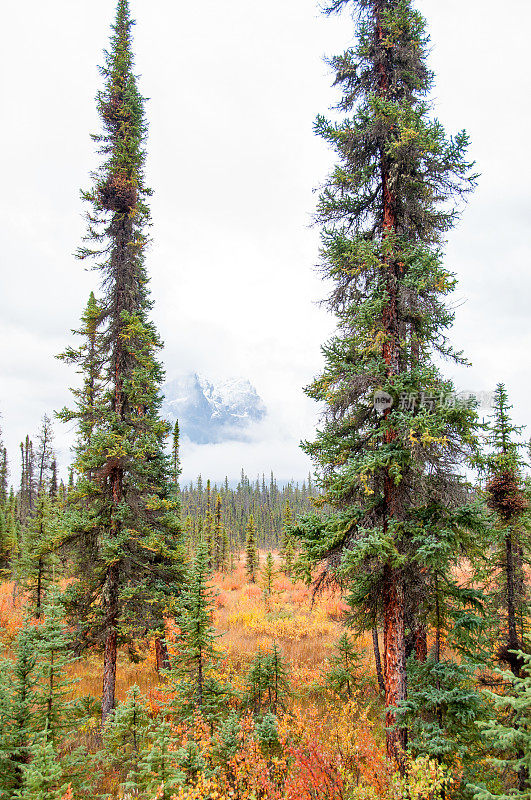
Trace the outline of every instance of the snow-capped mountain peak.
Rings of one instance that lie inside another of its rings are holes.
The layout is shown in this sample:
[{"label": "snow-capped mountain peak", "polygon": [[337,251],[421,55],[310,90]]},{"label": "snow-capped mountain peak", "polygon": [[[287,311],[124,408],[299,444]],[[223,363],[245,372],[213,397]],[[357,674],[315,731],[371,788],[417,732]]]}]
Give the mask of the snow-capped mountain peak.
[{"label": "snow-capped mountain peak", "polygon": [[182,433],[196,443],[213,443],[233,439],[246,439],[245,431],[251,423],[260,421],[266,415],[266,409],[254,386],[245,378],[232,378],[217,382],[212,382],[205,377],[195,373],[179,376],[163,386],[164,400],[162,411],[164,416],[173,422],[178,419]]}]

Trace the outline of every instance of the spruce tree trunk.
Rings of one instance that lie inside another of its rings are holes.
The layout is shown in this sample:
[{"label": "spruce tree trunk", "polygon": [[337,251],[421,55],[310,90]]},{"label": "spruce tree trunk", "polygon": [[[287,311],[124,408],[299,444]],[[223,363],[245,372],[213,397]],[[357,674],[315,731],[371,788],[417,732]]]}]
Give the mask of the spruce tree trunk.
[{"label": "spruce tree trunk", "polygon": [[[512,535],[510,528],[505,538],[506,560],[506,583],[507,605],[507,651],[515,650],[520,648],[517,630],[517,620],[515,596],[515,562]],[[515,655],[507,652],[507,657],[512,671],[514,675],[519,676],[520,672],[520,665]]]},{"label": "spruce tree trunk", "polygon": [[[41,614],[42,590],[42,581],[43,561],[42,556],[38,559],[37,576],[36,603],[36,618],[40,620]],[[41,526],[41,537],[42,535],[42,524]]]},{"label": "spruce tree trunk", "polygon": [[197,678],[198,700],[198,706],[201,710],[203,703],[203,653],[200,647],[198,654],[198,669]]},{"label": "spruce tree trunk", "polygon": [[400,702],[406,700],[406,683],[404,617],[404,590],[402,578],[398,570],[387,564],[384,571],[384,589],[383,593],[384,613],[384,661],[386,724],[386,743],[388,757],[394,760],[402,771],[404,767],[404,757],[407,740],[407,733],[405,728],[396,728],[396,708]]},{"label": "spruce tree trunk", "polygon": [[376,626],[372,628],[372,637],[376,671],[379,689],[381,694],[385,696],[385,683],[382,668],[380,649],[379,645],[378,630]]},{"label": "spruce tree trunk", "polygon": [[52,726],[52,713],[53,703],[54,681],[54,651],[52,650],[50,654],[50,673],[47,703],[47,729],[48,737],[51,739],[53,735]]},{"label": "spruce tree trunk", "polygon": [[103,675],[102,700],[102,727],[115,706],[116,663],[117,661],[117,633],[114,627],[108,633],[105,641]]},{"label": "spruce tree trunk", "polygon": [[[518,773],[518,791],[523,792],[530,788],[530,777],[528,767],[522,766]],[[523,758],[524,754],[522,751],[517,754],[519,759]]]},{"label": "spruce tree trunk", "polygon": [[[399,702],[406,699],[405,638],[405,617],[403,577],[388,561],[384,571],[383,603],[384,621],[384,665],[387,751],[388,757],[395,760],[402,772],[407,735],[406,729],[388,729],[396,723],[395,709]],[[383,347],[382,354],[387,366],[387,378],[396,375],[400,372],[400,348],[397,280],[400,273],[400,267],[388,258],[387,263],[387,287],[388,301],[383,313],[383,327],[386,337]],[[383,205],[382,233],[384,239],[396,232],[395,202],[390,187],[390,165],[383,141],[380,147],[380,167]],[[388,519],[394,517],[399,506],[398,489],[388,472],[384,479],[384,529],[387,528]],[[388,65],[381,59],[377,65],[378,92],[383,98],[387,97],[389,89]],[[381,22],[381,16],[384,4],[381,0],[374,0],[373,10],[377,37],[381,43],[384,38]],[[390,444],[396,437],[396,431],[390,430],[385,435],[385,443]]]},{"label": "spruce tree trunk", "polygon": [[425,662],[427,658],[427,630],[424,623],[418,623],[415,632],[415,650],[416,660],[420,662]]},{"label": "spruce tree trunk", "polygon": [[[110,310],[113,354],[112,358],[114,385],[114,412],[120,420],[124,420],[126,415],[126,398],[123,388],[128,372],[127,356],[124,350],[121,333],[123,325],[122,312],[135,308],[136,290],[135,285],[129,285],[131,277],[128,273],[128,248],[132,239],[132,224],[130,219],[121,217],[114,231],[114,245],[111,260],[114,282],[112,294],[112,304]],[[102,701],[102,722],[103,724],[115,706],[115,695],[117,652],[117,629],[119,614],[118,594],[119,590],[119,564],[114,564],[108,568],[106,592],[106,606],[108,625],[105,642],[104,655]],[[111,538],[116,537],[120,530],[120,522],[116,514],[117,509],[123,498],[123,467],[114,467],[111,471],[110,477],[112,504],[111,526],[110,533]]]},{"label": "spruce tree trunk", "polygon": [[[116,665],[117,661],[117,625],[119,613],[118,606],[119,572],[118,565],[114,564],[108,569],[106,589],[107,632],[105,640],[104,653],[102,699],[102,726],[115,706]],[[121,475],[114,479],[121,485]],[[116,489],[113,485],[113,495]]]}]

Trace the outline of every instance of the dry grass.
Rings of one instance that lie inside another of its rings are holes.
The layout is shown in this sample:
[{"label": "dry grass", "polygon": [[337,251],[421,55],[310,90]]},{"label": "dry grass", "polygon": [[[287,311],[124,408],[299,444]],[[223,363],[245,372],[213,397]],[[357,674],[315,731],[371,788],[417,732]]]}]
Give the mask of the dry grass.
[{"label": "dry grass", "polygon": [[[331,654],[343,630],[341,620],[344,607],[339,593],[331,591],[319,596],[312,604],[312,593],[303,583],[291,580],[281,573],[275,578],[272,597],[266,602],[260,583],[252,584],[247,581],[244,565],[241,561],[235,570],[230,574],[216,573],[213,580],[216,596],[213,620],[218,636],[218,646],[225,669],[241,678],[258,648],[268,649],[276,640],[289,664],[294,688],[304,691],[318,678],[324,662]],[[130,687],[136,683],[147,696],[155,697],[160,680],[155,667],[154,646],[146,642],[140,663],[133,663],[126,652],[120,652],[118,660],[116,694],[117,701],[123,700]],[[0,586],[0,623],[4,644],[8,645],[24,622],[24,599],[14,593],[14,583],[5,583]],[[90,696],[99,697],[101,692],[102,656],[97,652],[91,652],[71,666],[72,675],[76,680],[74,691],[76,697]],[[370,638],[364,636],[357,639],[364,666],[370,674],[374,671]],[[170,642],[172,626],[171,620],[168,626]]]}]

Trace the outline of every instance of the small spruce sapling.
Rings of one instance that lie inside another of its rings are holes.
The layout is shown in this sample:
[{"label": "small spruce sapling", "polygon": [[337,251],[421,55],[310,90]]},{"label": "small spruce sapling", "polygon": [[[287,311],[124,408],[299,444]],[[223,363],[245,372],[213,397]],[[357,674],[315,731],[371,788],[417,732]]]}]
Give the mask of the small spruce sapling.
[{"label": "small spruce sapling", "polygon": [[268,611],[270,611],[272,598],[274,589],[274,583],[277,573],[275,566],[273,557],[271,551],[267,555],[264,565],[261,572],[261,580],[264,602]]},{"label": "small spruce sapling", "polygon": [[361,678],[360,665],[361,658],[355,650],[351,639],[347,633],[343,633],[337,644],[337,652],[330,658],[329,667],[325,676],[327,686],[342,699],[351,700],[355,694],[356,690],[360,685]]},{"label": "small spruce sapling", "polygon": [[30,748],[30,758],[29,763],[23,765],[22,790],[15,796],[20,800],[62,800],[68,788],[65,782],[62,767],[53,742],[50,737],[49,731],[45,729],[42,733],[38,734]]},{"label": "small spruce sapling", "polygon": [[502,695],[489,692],[487,694],[498,715],[497,719],[492,719],[482,725],[483,735],[489,751],[491,764],[509,779],[509,785],[504,789],[490,792],[485,786],[477,785],[473,786],[475,800],[528,800],[531,788],[531,655],[520,651],[518,655],[522,665],[519,676],[510,671],[496,671],[507,687],[506,693]]},{"label": "small spruce sapling", "polygon": [[256,528],[254,520],[254,516],[251,512],[246,528],[245,552],[246,554],[246,570],[248,578],[251,583],[255,583],[259,566],[259,557],[257,545],[257,539]]}]

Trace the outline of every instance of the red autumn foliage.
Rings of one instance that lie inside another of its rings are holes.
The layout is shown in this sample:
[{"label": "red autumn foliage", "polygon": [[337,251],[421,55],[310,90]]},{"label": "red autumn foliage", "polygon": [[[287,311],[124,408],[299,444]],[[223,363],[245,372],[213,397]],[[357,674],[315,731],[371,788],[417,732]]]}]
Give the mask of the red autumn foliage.
[{"label": "red autumn foliage", "polygon": [[138,195],[137,189],[129,178],[122,173],[108,177],[106,182],[99,187],[99,194],[100,200],[104,208],[111,211],[126,213],[130,211],[137,203]]},{"label": "red autumn foliage", "polygon": [[310,744],[304,747],[292,748],[290,754],[295,761],[286,783],[286,800],[345,800],[344,783],[341,775],[339,757],[326,754],[316,745]]},{"label": "red autumn foliage", "polygon": [[512,471],[508,470],[494,475],[491,480],[487,483],[488,503],[489,507],[495,511],[503,518],[508,520],[515,515],[523,511],[527,505],[525,498],[520,490],[517,478]]}]

